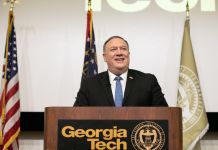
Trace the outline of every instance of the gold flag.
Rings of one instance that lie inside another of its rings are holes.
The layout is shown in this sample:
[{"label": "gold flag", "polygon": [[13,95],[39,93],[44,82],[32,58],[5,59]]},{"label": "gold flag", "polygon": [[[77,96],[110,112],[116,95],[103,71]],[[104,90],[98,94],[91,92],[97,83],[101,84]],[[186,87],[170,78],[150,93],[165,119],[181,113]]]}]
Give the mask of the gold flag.
[{"label": "gold flag", "polygon": [[177,105],[182,108],[183,122],[183,149],[186,150],[190,150],[194,148],[196,144],[207,131],[209,127],[202,96],[199,79],[196,66],[192,45],[190,37],[190,30],[189,19],[187,18],[185,22],[183,39],[180,65],[179,80],[178,90]]}]

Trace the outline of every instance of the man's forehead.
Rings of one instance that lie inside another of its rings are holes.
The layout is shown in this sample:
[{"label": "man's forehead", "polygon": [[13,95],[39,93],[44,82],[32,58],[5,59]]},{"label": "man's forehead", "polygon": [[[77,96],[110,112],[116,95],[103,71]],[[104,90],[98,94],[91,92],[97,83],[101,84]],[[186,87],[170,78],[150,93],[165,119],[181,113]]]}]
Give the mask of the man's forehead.
[{"label": "man's forehead", "polygon": [[[129,45],[127,41],[123,38],[119,36],[113,36],[111,37],[107,40],[106,41],[103,46],[103,50],[107,49],[105,48],[108,47],[109,44],[110,46],[113,45],[124,45],[128,47],[129,49]],[[119,44],[116,44],[117,43]]]},{"label": "man's forehead", "polygon": [[119,45],[123,46],[127,46],[127,43],[123,40],[119,38],[114,38],[109,41],[108,42],[106,45],[106,46],[110,46],[110,47],[118,45],[121,46]]}]

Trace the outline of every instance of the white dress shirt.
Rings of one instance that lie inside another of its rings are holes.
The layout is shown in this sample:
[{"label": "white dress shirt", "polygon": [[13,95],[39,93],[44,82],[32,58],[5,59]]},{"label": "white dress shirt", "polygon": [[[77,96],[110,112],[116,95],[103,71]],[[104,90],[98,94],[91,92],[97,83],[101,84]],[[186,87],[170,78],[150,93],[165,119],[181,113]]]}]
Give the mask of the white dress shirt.
[{"label": "white dress shirt", "polygon": [[[116,76],[117,77],[116,75],[112,73],[108,70],[110,83],[111,84],[111,88],[114,100],[115,100],[115,92],[116,84],[116,80],[114,80]],[[120,80],[121,82],[123,97],[124,97],[124,94],[126,85],[127,77],[127,72],[129,71],[127,71],[119,76],[122,77],[122,80]]]}]

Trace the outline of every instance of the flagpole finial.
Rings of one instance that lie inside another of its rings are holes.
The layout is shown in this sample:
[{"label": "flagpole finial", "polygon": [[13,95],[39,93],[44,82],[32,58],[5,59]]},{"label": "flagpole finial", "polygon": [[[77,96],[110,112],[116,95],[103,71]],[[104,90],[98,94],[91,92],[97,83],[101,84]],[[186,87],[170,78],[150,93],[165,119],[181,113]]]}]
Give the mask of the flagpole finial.
[{"label": "flagpole finial", "polygon": [[88,0],[88,9],[90,12],[91,8],[91,0]]},{"label": "flagpole finial", "polygon": [[18,3],[18,0],[5,0],[6,5],[8,3],[10,3],[10,11],[13,11],[15,3]]},{"label": "flagpole finial", "polygon": [[189,5],[188,0],[187,0],[186,9],[186,19],[189,19],[189,13],[190,9],[189,11]]}]

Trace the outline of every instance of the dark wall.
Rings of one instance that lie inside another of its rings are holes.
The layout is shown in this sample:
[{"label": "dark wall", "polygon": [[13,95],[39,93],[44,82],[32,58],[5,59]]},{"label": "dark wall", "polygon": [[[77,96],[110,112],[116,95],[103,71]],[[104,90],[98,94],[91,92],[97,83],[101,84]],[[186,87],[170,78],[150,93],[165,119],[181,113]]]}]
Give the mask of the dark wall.
[{"label": "dark wall", "polygon": [[[44,112],[21,112],[21,131],[44,131]],[[218,112],[208,112],[207,114],[209,122],[209,132],[218,132]]]}]

